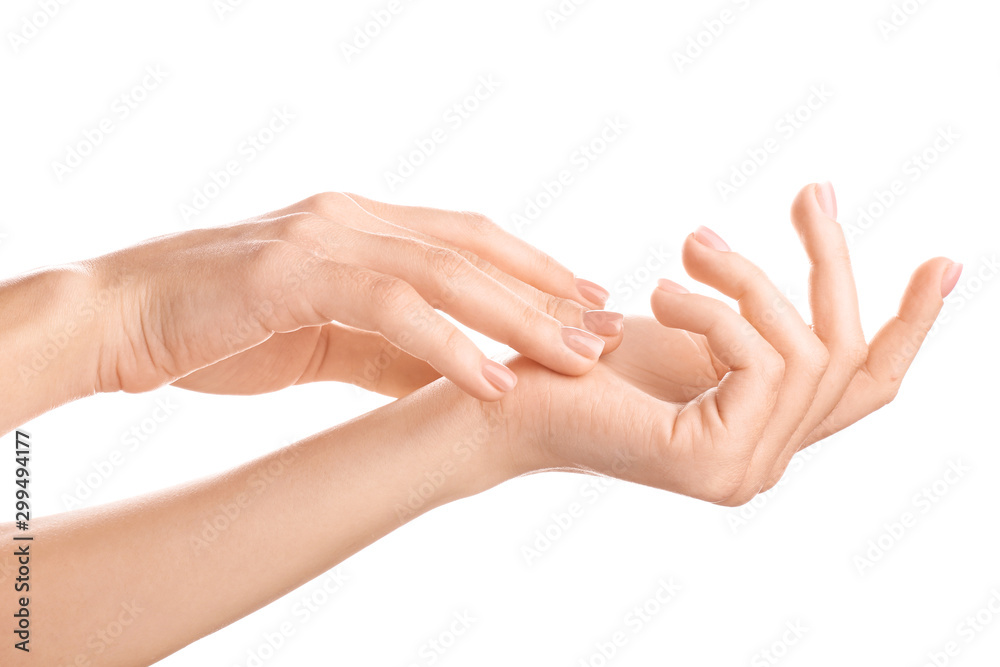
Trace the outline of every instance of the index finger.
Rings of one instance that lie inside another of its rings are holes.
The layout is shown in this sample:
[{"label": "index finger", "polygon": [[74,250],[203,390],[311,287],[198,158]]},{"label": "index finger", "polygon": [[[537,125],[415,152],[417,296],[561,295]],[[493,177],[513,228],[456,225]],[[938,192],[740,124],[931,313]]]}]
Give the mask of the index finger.
[{"label": "index finger", "polygon": [[442,210],[424,207],[402,206],[370,200],[355,194],[348,194],[360,207],[370,214],[385,220],[438,238],[473,252],[503,271],[540,290],[559,297],[571,299],[591,308],[603,308],[610,295],[608,291],[593,282],[577,278],[572,272],[549,255],[500,227],[484,215],[471,212]]}]

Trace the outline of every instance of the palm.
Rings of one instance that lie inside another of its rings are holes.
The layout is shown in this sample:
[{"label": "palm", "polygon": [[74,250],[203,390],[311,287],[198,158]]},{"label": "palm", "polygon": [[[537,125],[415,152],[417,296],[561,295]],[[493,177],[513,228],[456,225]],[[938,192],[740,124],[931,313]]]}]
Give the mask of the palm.
[{"label": "palm", "polygon": [[357,330],[334,323],[321,326],[305,327],[292,332],[273,334],[257,345],[194,372],[174,382],[175,386],[194,391],[225,394],[258,394],[276,391],[293,385],[319,381],[348,382],[373,391],[395,397],[404,396],[438,378],[440,374],[424,361],[407,354],[376,333]]},{"label": "palm", "polygon": [[680,329],[665,327],[654,319],[646,317],[628,317],[626,321],[626,334],[620,347],[602,360],[602,364],[627,383],[657,399],[674,402],[687,402],[710,388],[715,387],[728,369],[711,353],[705,337]]},{"label": "palm", "polygon": [[309,327],[290,333],[273,335],[260,344],[194,372],[174,382],[176,386],[195,391],[226,394],[258,394],[276,391],[298,383],[304,379],[316,358],[321,336],[321,327]]}]

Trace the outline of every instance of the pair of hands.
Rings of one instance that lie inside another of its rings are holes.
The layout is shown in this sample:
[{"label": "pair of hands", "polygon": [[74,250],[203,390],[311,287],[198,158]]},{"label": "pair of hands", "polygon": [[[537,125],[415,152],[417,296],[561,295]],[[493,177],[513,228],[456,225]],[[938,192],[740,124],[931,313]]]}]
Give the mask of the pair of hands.
[{"label": "pair of hands", "polygon": [[[726,505],[739,505],[776,483],[796,451],[849,425],[890,401],[962,268],[944,257],[927,261],[913,275],[896,316],[867,344],[861,329],[856,292],[832,187],[809,185],[798,194],[791,216],[811,262],[810,295],[813,324],[808,326],[765,274],[704,227],[686,239],[682,258],[690,276],[739,302],[739,311],[664,279],[651,297],[655,318],[628,318],[599,310],[609,294],[478,215],[389,205],[346,194],[324,194],[244,224],[162,237],[87,263],[98,284],[112,285],[123,276],[142,276],[121,289],[115,317],[104,317],[97,391],[145,391],[166,383],[214,393],[261,393],[312,380],[348,381],[389,395],[404,396],[442,375],[504,416],[504,451],[516,474],[556,468],[607,474]],[[485,358],[475,345],[435,308],[522,353],[506,367]]]}]

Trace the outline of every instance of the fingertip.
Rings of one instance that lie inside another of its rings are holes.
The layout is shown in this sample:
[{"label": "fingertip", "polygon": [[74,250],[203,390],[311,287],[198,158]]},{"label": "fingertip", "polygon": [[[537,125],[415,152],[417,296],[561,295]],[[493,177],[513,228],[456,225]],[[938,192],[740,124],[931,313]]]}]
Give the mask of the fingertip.
[{"label": "fingertip", "polygon": [[[706,282],[710,276],[715,275],[730,259],[735,254],[731,250],[721,251],[721,248],[714,248],[706,241],[698,237],[698,232],[694,231],[687,236],[682,246],[681,258],[683,267],[688,275],[699,282]],[[720,243],[726,243],[720,239]]]},{"label": "fingertip", "polygon": [[838,212],[836,195],[832,185],[829,181],[813,185],[813,189],[814,195],[817,201],[817,204],[824,215],[832,220],[836,221]]},{"label": "fingertip", "polygon": [[562,336],[565,346],[576,354],[589,362],[593,363],[597,361],[603,352],[605,345],[605,341],[599,336],[586,330],[567,326],[563,326],[561,330]]},{"label": "fingertip", "polygon": [[485,400],[498,400],[505,394],[512,390],[517,385],[517,377],[515,373],[505,366],[483,356],[481,364],[481,371],[483,377],[494,391],[490,392],[485,396],[479,396]]},{"label": "fingertip", "polygon": [[941,293],[942,299],[946,297],[953,291],[961,276],[963,269],[963,264],[949,261],[950,263],[943,273],[941,281]]},{"label": "fingertip", "polygon": [[829,220],[833,222],[837,222],[837,211],[836,196],[831,185],[827,183],[822,184],[812,183],[802,188],[798,193],[792,203],[790,214],[793,224],[801,234],[802,226],[811,221],[820,220]]},{"label": "fingertip", "polygon": [[610,311],[597,310],[584,312],[583,322],[586,329],[602,337],[605,343],[602,353],[603,357],[619,347],[624,337],[624,316],[620,313]]},{"label": "fingertip", "polygon": [[658,279],[657,290],[671,294],[686,294],[690,293],[690,290],[671,280],[664,278]]},{"label": "fingertip", "polygon": [[654,316],[661,324],[665,324],[668,320],[671,304],[677,303],[677,297],[691,293],[685,287],[671,280],[664,278],[658,279],[657,288],[651,293],[650,302]]},{"label": "fingertip", "polygon": [[602,310],[610,297],[610,292],[596,283],[580,278],[575,278],[575,285],[580,297],[586,302],[594,307]]},{"label": "fingertip", "polygon": [[[914,272],[911,277],[900,303],[899,313],[904,319],[927,326],[935,319],[944,303],[945,290],[947,286],[949,293],[957,282],[962,266],[945,257],[936,257],[922,263]],[[957,265],[958,273],[953,273]],[[955,281],[949,285],[945,283]]]},{"label": "fingertip", "polygon": [[722,252],[730,252],[731,249],[727,242],[718,234],[707,227],[702,225],[697,228],[690,236],[691,239],[710,249]]},{"label": "fingertip", "polygon": [[622,333],[624,324],[624,316],[620,313],[611,311],[597,310],[586,311],[583,315],[583,322],[586,329],[598,335],[605,337],[618,337]]}]

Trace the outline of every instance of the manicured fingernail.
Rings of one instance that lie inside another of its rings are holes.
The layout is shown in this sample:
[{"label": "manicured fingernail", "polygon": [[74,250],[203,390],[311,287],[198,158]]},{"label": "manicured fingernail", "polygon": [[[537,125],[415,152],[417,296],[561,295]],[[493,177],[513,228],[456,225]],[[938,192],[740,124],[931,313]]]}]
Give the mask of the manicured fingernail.
[{"label": "manicured fingernail", "polygon": [[668,279],[658,279],[658,288],[665,291],[673,293],[684,294],[690,293],[690,291],[681,285]]},{"label": "manicured fingernail", "polygon": [[509,369],[503,365],[488,359],[484,358],[482,364],[482,374],[494,387],[503,392],[508,392],[515,387],[517,380],[516,375]]},{"label": "manicured fingernail", "polygon": [[731,249],[725,241],[720,236],[710,229],[704,226],[699,226],[694,233],[695,239],[702,243],[702,244],[719,251],[730,251]]},{"label": "manicured fingernail", "polygon": [[963,264],[959,263],[953,263],[945,272],[942,277],[941,292],[943,298],[949,295],[955,287],[961,275],[963,268]]},{"label": "manicured fingernail", "polygon": [[623,315],[619,313],[607,311],[592,310],[584,313],[583,318],[584,324],[589,331],[602,335],[609,336],[617,335],[623,331]]},{"label": "manicured fingernail", "polygon": [[604,348],[605,344],[603,340],[597,336],[587,331],[572,327],[562,327],[562,336],[565,343],[569,348],[578,354],[589,359],[598,359]]},{"label": "manicured fingernail", "polygon": [[599,285],[590,281],[582,279],[576,279],[576,285],[578,290],[583,297],[589,301],[603,306],[607,301],[610,295],[608,291]]},{"label": "manicured fingernail", "polygon": [[818,204],[826,216],[837,221],[837,201],[833,186],[828,180],[827,182],[815,185],[815,193]]}]

